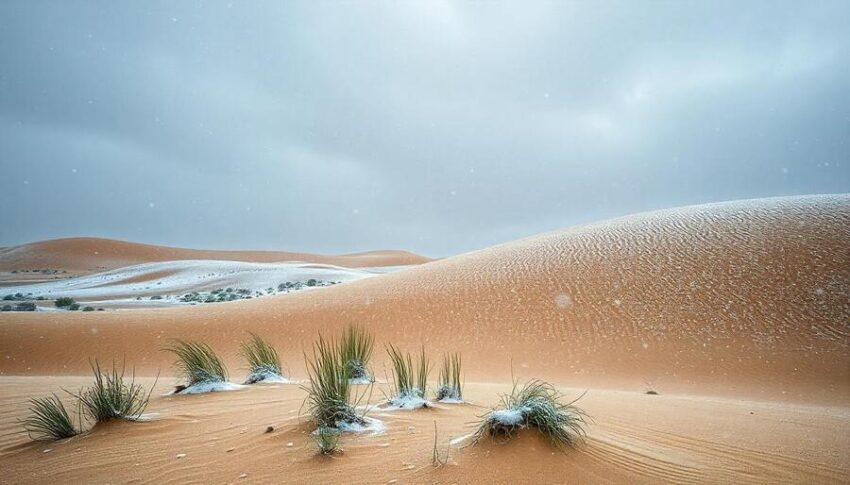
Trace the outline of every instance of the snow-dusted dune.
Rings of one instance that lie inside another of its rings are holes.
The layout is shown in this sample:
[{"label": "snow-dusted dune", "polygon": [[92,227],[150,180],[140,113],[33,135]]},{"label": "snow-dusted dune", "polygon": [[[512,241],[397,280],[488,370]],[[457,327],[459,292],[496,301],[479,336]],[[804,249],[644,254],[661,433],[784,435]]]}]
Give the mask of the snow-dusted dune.
[{"label": "snow-dusted dune", "polygon": [[109,306],[144,306],[202,302],[210,298],[218,300],[238,299],[310,289],[361,279],[396,270],[402,267],[348,268],[323,264],[294,262],[282,263],[256,263],[233,261],[199,260],[146,263],[68,279],[8,287],[0,289],[1,295],[22,293],[29,299],[44,298],[45,304],[35,301],[43,311],[54,306],[47,301],[62,297],[70,297],[82,302],[105,303]]}]

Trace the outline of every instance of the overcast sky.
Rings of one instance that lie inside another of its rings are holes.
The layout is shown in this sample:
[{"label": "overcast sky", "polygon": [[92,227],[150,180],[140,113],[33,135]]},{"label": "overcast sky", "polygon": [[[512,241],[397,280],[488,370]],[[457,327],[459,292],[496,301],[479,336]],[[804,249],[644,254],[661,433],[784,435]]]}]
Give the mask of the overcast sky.
[{"label": "overcast sky", "polygon": [[433,256],[445,256],[584,222],[653,209],[741,198],[850,191],[850,2],[553,2],[416,2],[62,1],[4,0],[0,12],[0,246],[67,236],[97,236],[188,247],[282,249],[335,253],[398,247]]}]

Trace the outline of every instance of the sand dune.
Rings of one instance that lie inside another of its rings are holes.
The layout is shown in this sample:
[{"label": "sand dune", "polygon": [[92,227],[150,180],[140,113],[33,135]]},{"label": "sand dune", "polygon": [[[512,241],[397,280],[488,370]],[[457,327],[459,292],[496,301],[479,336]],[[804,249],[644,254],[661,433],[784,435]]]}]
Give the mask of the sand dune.
[{"label": "sand dune", "polygon": [[153,262],[185,260],[216,260],[258,262],[308,262],[334,265],[352,268],[420,264],[430,259],[408,252],[394,250],[365,252],[335,256],[293,252],[271,251],[232,251],[184,249],[97,238],[70,238],[37,242],[12,247],[0,248],[0,271],[27,270],[48,268],[75,271],[93,271]]},{"label": "sand dune", "polygon": [[[161,469],[146,478],[127,470],[120,477],[156,481],[177,469],[196,482],[216,475],[206,465],[238,476],[237,467],[270,480],[271,468],[252,456],[281,460],[295,476],[335,482],[358,475],[366,482],[391,480],[503,483],[546,479],[545,469],[584,482],[850,481],[850,273],[850,195],[766,199],[705,205],[648,213],[567,229],[317,291],[207,306],[82,314],[0,314],[0,371],[4,375],[84,375],[91,356],[104,360],[128,358],[142,374],[170,373],[170,358],[160,350],[171,337],[190,337],[211,342],[236,368],[238,343],[249,331],[258,332],[277,345],[296,379],[304,376],[302,353],[320,331],[330,335],[350,323],[364,324],[382,343],[391,342],[411,350],[423,344],[434,353],[462,350],[474,399],[480,405],[495,402],[495,391],[509,387],[511,367],[518,378],[543,377],[565,386],[590,390],[585,406],[595,416],[587,447],[566,457],[551,453],[530,435],[509,447],[484,447],[457,452],[454,465],[435,472],[426,467],[434,418],[451,434],[463,434],[480,408],[394,416],[384,452],[381,439],[356,438],[346,444],[352,452],[326,468],[312,462],[308,452],[285,450],[287,440],[304,447],[306,427],[291,422],[304,394],[287,386],[231,396],[207,396],[191,405],[182,400],[153,402],[174,426],[157,423],[149,428],[161,456],[140,445],[121,442],[124,431],[98,430],[79,453],[103,453],[106,447],[145,449],[141,456]],[[41,451],[7,438],[2,452],[21,467]],[[197,462],[172,463],[177,442],[197,450]],[[3,377],[28,390],[47,388],[43,377]],[[283,436],[258,436],[256,428],[267,423],[283,426]],[[260,400],[250,424],[239,420],[247,400]],[[226,460],[226,440],[236,441],[240,460]],[[111,471],[122,470],[114,458],[92,458]],[[378,350],[375,363],[380,377],[385,372],[383,353]],[[19,414],[22,402],[10,397],[5,404]],[[648,381],[662,396],[641,395]],[[74,461],[68,452],[48,459]],[[517,464],[516,456],[528,461],[527,470]],[[236,436],[243,425],[250,436]],[[79,474],[83,481],[97,471]]]}]

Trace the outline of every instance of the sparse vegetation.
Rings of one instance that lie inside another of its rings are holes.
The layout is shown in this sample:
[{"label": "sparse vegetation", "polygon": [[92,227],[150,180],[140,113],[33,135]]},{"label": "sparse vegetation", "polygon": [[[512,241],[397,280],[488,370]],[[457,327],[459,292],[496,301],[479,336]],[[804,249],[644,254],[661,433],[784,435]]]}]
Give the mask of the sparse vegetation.
[{"label": "sparse vegetation", "polygon": [[344,330],[340,343],[340,351],[342,358],[350,379],[359,380],[372,380],[369,374],[367,367],[372,355],[374,346],[374,337],[366,331],[363,327],[351,325]]},{"label": "sparse vegetation", "polygon": [[325,340],[320,334],[318,342],[314,343],[312,360],[307,360],[307,368],[309,380],[309,385],[302,387],[308,394],[304,402],[319,428],[325,427],[336,428],[341,424],[365,424],[363,416],[356,413],[355,408],[364,395],[356,396],[352,393],[349,373],[343,359],[342,353],[336,342]]},{"label": "sparse vegetation", "polygon": [[444,400],[450,400],[463,401],[462,390],[463,384],[461,370],[461,357],[459,353],[447,354],[443,356],[443,363],[440,370],[439,379],[440,384],[436,394],[437,401]]},{"label": "sparse vegetation", "polygon": [[248,361],[249,367],[249,375],[245,383],[251,384],[265,380],[269,378],[282,378],[282,367],[278,354],[274,348],[257,335],[252,333],[250,340],[242,343],[241,350],[242,356]]},{"label": "sparse vegetation", "polygon": [[87,307],[83,307],[82,310],[84,312],[88,312],[95,311],[95,308],[91,306],[85,306]]},{"label": "sparse vegetation", "polygon": [[567,403],[561,403],[563,395],[550,384],[534,378],[518,389],[516,381],[511,393],[502,395],[499,406],[484,415],[481,423],[473,436],[473,445],[486,435],[502,440],[508,440],[520,429],[534,427],[556,447],[572,446],[578,439],[585,437],[586,414],[573,404],[583,396]]},{"label": "sparse vegetation", "polygon": [[80,304],[76,303],[74,303],[69,306],[66,308],[70,311],[76,311],[80,309]]},{"label": "sparse vegetation", "polygon": [[21,312],[31,312],[36,311],[36,304],[32,302],[22,302],[15,305],[14,310]]},{"label": "sparse vegetation", "polygon": [[69,307],[74,304],[75,304],[75,300],[73,298],[67,297],[60,297],[56,299],[54,303],[57,308],[65,308]]},{"label": "sparse vegetation", "polygon": [[442,467],[448,463],[451,444],[448,445],[444,456],[442,456],[438,449],[438,436],[437,423],[435,419],[434,424],[434,442],[432,454],[432,465],[436,468]]},{"label": "sparse vegetation", "polygon": [[128,383],[124,379],[125,371],[124,367],[119,371],[114,364],[110,372],[102,371],[98,362],[91,364],[95,379],[94,384],[79,393],[78,398],[86,415],[97,423],[115,419],[138,420],[142,415],[148,403],[151,390],[146,396],[144,387],[136,383],[133,376]]},{"label": "sparse vegetation", "polygon": [[324,455],[328,455],[340,452],[338,445],[341,433],[338,429],[333,427],[319,426],[311,436],[316,444],[320,453]]},{"label": "sparse vegetation", "polygon": [[207,344],[196,342],[176,340],[172,346],[166,349],[176,355],[178,359],[176,366],[181,376],[188,382],[184,385],[177,386],[176,392],[181,392],[191,385],[206,383],[226,382],[228,375],[225,367],[221,360]]},{"label": "sparse vegetation", "polygon": [[24,422],[24,427],[31,439],[38,440],[58,440],[72,437],[80,433],[74,425],[64,405],[54,393],[53,397],[30,399],[30,415]]},{"label": "sparse vegetation", "polygon": [[5,305],[0,308],[0,311],[7,312],[12,311],[12,306],[10,305]]},{"label": "sparse vegetation", "polygon": [[393,382],[393,395],[390,399],[391,404],[400,402],[409,399],[425,399],[428,375],[430,372],[430,363],[426,356],[423,348],[414,368],[414,363],[413,358],[410,353],[403,354],[391,344],[386,348],[392,362]]}]

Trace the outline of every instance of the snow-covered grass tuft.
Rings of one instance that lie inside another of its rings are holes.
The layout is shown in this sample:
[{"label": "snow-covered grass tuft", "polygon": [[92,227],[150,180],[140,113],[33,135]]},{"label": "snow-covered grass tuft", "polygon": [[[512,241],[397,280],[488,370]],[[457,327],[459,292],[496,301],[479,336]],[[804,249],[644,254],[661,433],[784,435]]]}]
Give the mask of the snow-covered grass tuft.
[{"label": "snow-covered grass tuft", "polygon": [[308,394],[305,403],[317,426],[322,427],[334,428],[348,424],[365,424],[364,416],[366,411],[358,415],[354,409],[365,396],[365,392],[359,395],[352,391],[348,368],[345,364],[345,354],[339,344],[333,340],[327,341],[320,334],[318,342],[314,343],[312,360],[308,360],[306,356],[309,384],[302,387]]},{"label": "snow-covered grass tuft", "polygon": [[93,385],[80,392],[77,396],[86,415],[97,423],[115,419],[124,419],[134,421],[140,420],[147,406],[152,390],[145,393],[145,389],[140,385],[135,383],[133,376],[128,383],[124,379],[125,371],[123,365],[120,371],[113,365],[112,371],[106,372],[101,369],[96,359],[91,365],[96,380]]},{"label": "snow-covered grass tuft", "polygon": [[339,343],[343,362],[346,367],[349,377],[354,383],[371,382],[374,380],[369,373],[367,367],[372,355],[374,346],[374,337],[370,334],[362,327],[352,325],[345,329]]},{"label": "snow-covered grass tuft", "polygon": [[[205,388],[211,386],[198,386],[202,384],[227,384],[227,371],[222,361],[208,345],[204,343],[176,340],[172,346],[166,349],[176,355],[178,359],[176,365],[179,372],[188,383],[176,387],[175,393],[198,393],[186,391],[190,388]],[[211,389],[215,390],[228,390],[226,389]],[[227,387],[220,385],[216,387]]]},{"label": "snow-covered grass tuft", "polygon": [[411,354],[403,354],[391,344],[386,348],[392,363],[393,380],[392,385],[392,394],[388,401],[388,405],[408,409],[428,406],[425,394],[427,387],[427,381],[430,370],[430,365],[423,348],[415,366]]},{"label": "snow-covered grass tuft", "polygon": [[500,406],[484,415],[481,423],[472,438],[472,444],[476,443],[487,434],[495,439],[508,440],[520,429],[534,427],[548,438],[551,443],[558,447],[571,446],[578,440],[585,436],[586,414],[574,404],[580,397],[568,403],[561,403],[562,395],[551,384],[535,379],[528,382],[519,389],[515,382],[511,393],[502,395]]},{"label": "snow-covered grass tuft", "polygon": [[249,374],[244,384],[252,384],[260,382],[281,382],[286,380],[283,377],[281,362],[275,349],[257,335],[252,333],[249,341],[242,343],[241,352],[242,356],[248,361],[249,367]]},{"label": "snow-covered grass tuft", "polygon": [[439,378],[440,385],[437,390],[436,396],[436,400],[445,403],[463,403],[462,389],[463,385],[461,370],[461,358],[459,353],[447,354],[443,356],[443,363],[440,371]]}]

